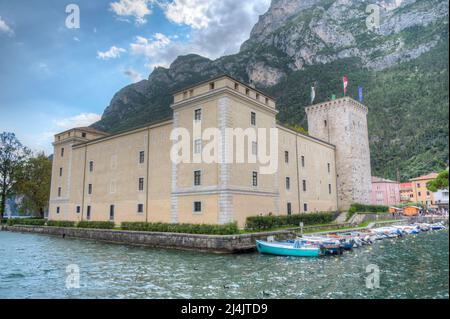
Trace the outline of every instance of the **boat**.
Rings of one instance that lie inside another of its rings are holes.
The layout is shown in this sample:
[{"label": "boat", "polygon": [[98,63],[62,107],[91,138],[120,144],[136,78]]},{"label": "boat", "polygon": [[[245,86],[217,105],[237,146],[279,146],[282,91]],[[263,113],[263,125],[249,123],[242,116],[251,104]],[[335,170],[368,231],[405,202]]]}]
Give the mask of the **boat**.
[{"label": "boat", "polygon": [[308,245],[315,245],[320,246],[325,254],[329,255],[342,254],[344,250],[344,248],[340,241],[338,240],[326,237],[310,236],[306,236],[296,239],[299,240],[301,244]]},{"label": "boat", "polygon": [[434,223],[436,224],[431,224],[430,227],[431,230],[441,230],[446,228],[444,224],[442,223]]},{"label": "boat", "polygon": [[259,253],[283,256],[309,257],[318,257],[322,255],[322,251],[320,247],[315,245],[306,245],[297,240],[292,242],[286,241],[281,242],[273,241],[268,241],[256,240],[256,247]]}]

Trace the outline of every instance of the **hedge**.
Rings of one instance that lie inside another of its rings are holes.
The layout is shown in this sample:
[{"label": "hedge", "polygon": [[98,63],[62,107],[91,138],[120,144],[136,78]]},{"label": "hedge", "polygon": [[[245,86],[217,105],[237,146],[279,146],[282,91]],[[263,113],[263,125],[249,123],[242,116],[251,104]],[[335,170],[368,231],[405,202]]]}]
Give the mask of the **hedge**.
[{"label": "hedge", "polygon": [[104,229],[113,229],[115,225],[114,222],[106,221],[79,221],[77,225],[78,228],[85,228]]},{"label": "hedge", "polygon": [[47,221],[47,226],[62,227],[75,227],[75,222],[73,221],[64,221],[51,220]]},{"label": "hedge", "polygon": [[30,225],[41,226],[45,225],[46,221],[45,219],[29,218],[15,218],[11,219],[8,219],[7,221],[7,225],[11,226],[14,225]]},{"label": "hedge", "polygon": [[157,232],[171,232],[178,233],[201,234],[228,235],[235,234],[239,233],[239,229],[236,223],[231,223],[222,225],[200,224],[179,224],[157,223],[133,222],[122,222],[120,227],[124,230],[140,231]]},{"label": "hedge", "polygon": [[327,224],[332,222],[337,216],[337,214],[333,212],[321,212],[317,213],[307,213],[291,215],[273,216],[251,216],[246,219],[246,230],[265,230],[287,226],[298,227],[301,222],[305,225],[310,225]]},{"label": "hedge", "polygon": [[356,203],[355,203],[350,206],[348,212],[352,214],[359,212],[363,212],[380,213],[385,213],[389,211],[389,207],[380,205],[368,205]]}]

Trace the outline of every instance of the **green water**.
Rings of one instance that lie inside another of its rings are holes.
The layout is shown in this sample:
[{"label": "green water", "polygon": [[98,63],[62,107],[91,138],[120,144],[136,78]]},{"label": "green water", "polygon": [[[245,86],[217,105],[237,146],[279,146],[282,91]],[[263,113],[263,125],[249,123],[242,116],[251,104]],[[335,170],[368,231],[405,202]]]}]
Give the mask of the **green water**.
[{"label": "green water", "polygon": [[[431,232],[399,239],[379,241],[372,246],[359,248],[338,257],[308,258],[280,257],[256,254],[224,255],[157,249],[110,244],[84,240],[58,238],[42,235],[0,232],[0,298],[449,298],[449,231]],[[380,270],[380,288],[370,289],[366,287],[366,266],[375,264]],[[76,264],[80,270],[79,288],[66,289],[66,266]]]}]

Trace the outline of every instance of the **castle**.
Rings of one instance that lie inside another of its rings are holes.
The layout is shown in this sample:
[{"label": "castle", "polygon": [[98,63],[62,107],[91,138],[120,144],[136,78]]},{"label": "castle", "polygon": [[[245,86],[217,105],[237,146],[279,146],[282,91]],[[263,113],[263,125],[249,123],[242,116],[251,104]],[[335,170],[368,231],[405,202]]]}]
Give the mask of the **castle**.
[{"label": "castle", "polygon": [[[229,76],[223,75],[174,93],[173,118],[115,134],[110,134],[87,127],[75,128],[55,135],[49,214],[49,220],[72,220],[113,221],[117,224],[126,221],[221,224],[235,221],[243,228],[247,216],[266,215],[281,215],[322,211],[346,210],[352,202],[370,203],[371,185],[370,155],[367,126],[367,107],[348,97],[306,107],[309,134],[305,135],[276,122],[277,111],[274,99],[264,93]],[[275,144],[276,166],[272,173],[264,173],[260,162],[231,162],[222,160],[231,153],[239,153],[238,146],[244,154],[260,156],[259,149],[270,150]],[[204,154],[208,145],[201,133],[211,127],[222,137],[210,142],[218,150],[217,161],[208,162],[196,159],[199,154]],[[173,148],[180,140],[173,137],[182,131],[189,134],[190,162],[175,161]],[[234,138],[223,138],[227,129],[241,129],[248,133],[246,143],[234,143]],[[259,132],[265,130],[276,133],[269,142]],[[255,137],[250,134],[252,128],[259,133]]]}]

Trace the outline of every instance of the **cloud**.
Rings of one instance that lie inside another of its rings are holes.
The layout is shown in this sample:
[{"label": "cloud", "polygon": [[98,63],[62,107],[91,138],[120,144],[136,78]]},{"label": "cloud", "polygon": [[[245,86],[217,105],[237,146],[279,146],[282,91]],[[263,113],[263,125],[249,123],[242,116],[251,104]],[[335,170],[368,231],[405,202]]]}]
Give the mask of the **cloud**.
[{"label": "cloud", "polygon": [[14,36],[14,32],[10,26],[0,17],[0,34],[3,33],[10,37]]},{"label": "cloud", "polygon": [[134,81],[132,82],[138,82],[142,80],[143,78],[143,76],[138,72],[131,68],[123,70],[123,74],[129,77]]},{"label": "cloud", "polygon": [[104,60],[117,58],[120,57],[120,54],[127,51],[125,49],[116,47],[117,46],[112,46],[109,50],[102,52],[101,51],[97,51],[97,58]]},{"label": "cloud", "polygon": [[54,120],[54,123],[58,131],[62,131],[77,127],[83,127],[88,126],[100,120],[101,119],[101,115],[94,113],[81,113],[79,114],[71,117]]},{"label": "cloud", "polygon": [[168,20],[177,24],[187,25],[192,29],[186,34],[166,36],[168,41],[154,45],[155,39],[148,39],[144,42],[142,37],[137,37],[135,42],[130,45],[132,54],[141,54],[147,58],[147,66],[152,67],[157,65],[168,67],[177,56],[193,53],[212,59],[238,52],[241,45],[249,36],[252,28],[260,15],[266,12],[270,4],[270,0],[226,0],[216,1],[194,0],[175,0],[159,3]]},{"label": "cloud", "polygon": [[130,16],[134,17],[135,22],[138,26],[146,23],[145,16],[152,13],[151,9],[147,6],[154,2],[154,0],[121,0],[117,2],[110,3],[110,8],[117,16],[124,17]]},{"label": "cloud", "polygon": [[135,42],[130,44],[130,51],[132,54],[145,56],[148,59],[153,61],[157,63],[165,64],[165,59],[163,58],[166,51],[165,49],[172,43],[171,39],[165,35],[160,33],[155,33],[151,38],[147,38],[140,36],[135,37]]},{"label": "cloud", "polygon": [[211,2],[199,0],[177,0],[166,4],[162,4],[166,17],[171,21],[179,24],[183,24],[188,25],[196,29],[200,29],[208,27],[208,26],[211,21],[212,17],[208,13],[212,5],[212,0]]}]

